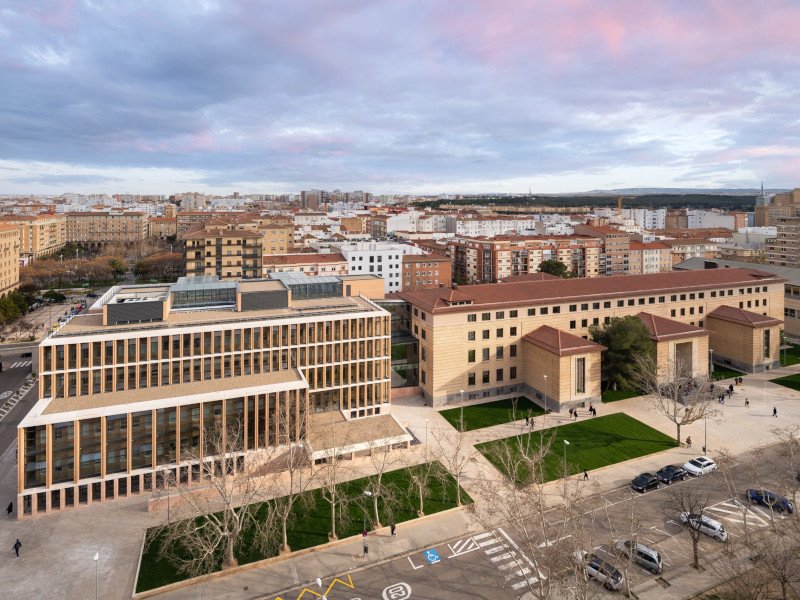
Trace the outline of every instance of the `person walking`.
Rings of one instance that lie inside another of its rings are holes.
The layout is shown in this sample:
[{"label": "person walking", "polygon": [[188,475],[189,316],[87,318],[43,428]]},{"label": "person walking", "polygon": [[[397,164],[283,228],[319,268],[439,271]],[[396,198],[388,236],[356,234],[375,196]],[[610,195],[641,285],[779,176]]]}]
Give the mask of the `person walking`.
[{"label": "person walking", "polygon": [[777,419],[777,408],[775,407],[773,407],[773,417],[776,417]]},{"label": "person walking", "polygon": [[390,532],[392,537],[396,537],[396,525],[393,520],[390,524]]},{"label": "person walking", "polygon": [[368,557],[369,547],[365,537],[364,539],[363,548],[363,555],[365,558]]},{"label": "person walking", "polygon": [[13,547],[15,551],[17,560],[19,557],[19,551],[22,545],[19,539],[17,538],[15,543],[14,543]]},{"label": "person walking", "polygon": [[13,511],[13,501],[9,503],[9,504],[7,507],[7,517],[8,519],[11,515]]},{"label": "person walking", "polygon": [[583,472],[583,480],[586,481],[590,478],[589,477],[588,473],[586,469],[584,469]]},{"label": "person walking", "polygon": [[692,443],[691,438],[690,436],[686,438],[686,444],[687,448],[691,448],[692,447]]},{"label": "person walking", "polygon": [[573,408],[570,408],[569,411],[570,418],[574,417],[573,416],[574,411]]},{"label": "person walking", "polygon": [[525,420],[526,426],[529,426],[530,422],[529,416],[526,415]]},{"label": "person walking", "polygon": [[745,403],[745,407],[749,407],[749,400],[746,396]]},{"label": "person walking", "polygon": [[577,421],[578,415],[578,411],[576,410],[573,411],[574,420]]}]

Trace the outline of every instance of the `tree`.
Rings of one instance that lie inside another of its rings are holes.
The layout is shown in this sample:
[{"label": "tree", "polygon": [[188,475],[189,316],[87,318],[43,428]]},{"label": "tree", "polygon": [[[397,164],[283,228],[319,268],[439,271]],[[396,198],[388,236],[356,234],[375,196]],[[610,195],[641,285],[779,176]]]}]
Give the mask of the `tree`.
[{"label": "tree", "polygon": [[343,494],[339,488],[339,484],[346,478],[347,467],[342,464],[345,454],[338,449],[345,444],[337,443],[334,435],[331,439],[330,448],[324,461],[316,467],[314,477],[319,486],[319,491],[322,497],[329,505],[330,510],[331,528],[329,535],[330,540],[338,540],[337,526],[345,524],[348,517],[347,508],[351,500],[347,495]]},{"label": "tree", "polygon": [[[686,486],[681,486],[669,490],[665,504],[665,511],[669,519],[677,520],[681,514],[686,513],[703,517],[710,504],[710,495]],[[690,526],[688,522],[683,525],[684,530],[688,533],[691,539],[693,552],[693,558],[692,567],[700,569],[699,556],[699,544],[700,538],[703,534],[698,530]]]},{"label": "tree", "polygon": [[592,340],[606,347],[601,358],[602,380],[624,389],[632,390],[636,388],[635,371],[635,358],[642,356],[651,356],[654,352],[654,345],[650,337],[650,333],[640,319],[634,316],[614,317],[602,325],[592,325],[589,329]]},{"label": "tree", "polygon": [[715,417],[719,414],[715,398],[717,387],[706,378],[695,376],[690,361],[685,361],[677,356],[663,365],[658,364],[651,352],[632,357],[633,369],[632,380],[635,386],[647,395],[647,400],[654,412],[665,417],[676,425],[676,444],[681,445],[681,428],[697,421]]},{"label": "tree", "polygon": [[541,262],[538,268],[538,272],[545,273],[563,278],[568,278],[571,276],[567,266],[559,260],[553,259],[548,259]]},{"label": "tree", "polygon": [[382,501],[385,513],[389,519],[393,520],[393,514],[397,499],[397,490],[383,484],[383,477],[385,473],[394,469],[401,461],[400,455],[391,452],[391,446],[377,446],[371,443],[370,458],[374,473],[369,479],[370,483],[369,487],[373,506],[374,521],[373,525],[376,529],[381,527],[381,523],[379,507],[380,501]]},{"label": "tree", "polygon": [[456,431],[442,428],[433,430],[433,436],[437,443],[435,451],[435,456],[455,478],[456,484],[456,505],[461,507],[461,484],[471,457],[472,452],[474,452],[473,446],[469,443],[464,435],[465,427],[462,415],[458,422]]},{"label": "tree", "polygon": [[167,561],[180,571],[195,576],[211,572],[221,565],[224,570],[237,565],[236,551],[244,544],[244,531],[253,531],[252,543],[265,553],[276,540],[277,522],[274,505],[265,499],[267,478],[255,476],[263,467],[263,461],[255,456],[240,461],[242,426],[238,421],[226,428],[209,427],[205,432],[202,450],[187,447],[181,450],[181,462],[188,462],[199,467],[205,486],[188,490],[181,494],[177,509],[178,519],[174,517],[151,534],[148,543],[160,540],[158,557]]}]

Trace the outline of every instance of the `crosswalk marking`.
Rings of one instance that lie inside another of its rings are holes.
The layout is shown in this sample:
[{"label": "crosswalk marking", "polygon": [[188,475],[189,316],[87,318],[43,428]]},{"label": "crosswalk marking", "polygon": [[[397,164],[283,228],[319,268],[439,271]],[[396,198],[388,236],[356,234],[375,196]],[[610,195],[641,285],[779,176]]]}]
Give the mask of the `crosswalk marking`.
[{"label": "crosswalk marking", "polygon": [[496,562],[510,558],[516,555],[516,553],[514,552],[506,552],[505,554],[490,557],[491,562]]},{"label": "crosswalk marking", "polygon": [[493,536],[493,532],[486,532],[471,536],[475,541],[479,540],[484,539],[488,537]]},{"label": "crosswalk marking", "polygon": [[32,365],[32,360],[29,360],[25,361],[17,361],[11,364],[8,368],[20,368],[30,366]]},{"label": "crosswalk marking", "polygon": [[479,543],[479,547],[484,547],[497,544],[497,540],[495,539],[491,539],[493,540],[487,540],[480,542]]},{"label": "crosswalk marking", "polygon": [[[524,587],[538,582],[544,576],[536,570],[533,563],[521,550],[511,537],[499,527],[497,530],[473,536],[474,540],[480,540],[479,545],[490,560],[500,572],[504,574],[504,579],[513,590],[519,590]],[[534,570],[538,575],[534,575]]]}]

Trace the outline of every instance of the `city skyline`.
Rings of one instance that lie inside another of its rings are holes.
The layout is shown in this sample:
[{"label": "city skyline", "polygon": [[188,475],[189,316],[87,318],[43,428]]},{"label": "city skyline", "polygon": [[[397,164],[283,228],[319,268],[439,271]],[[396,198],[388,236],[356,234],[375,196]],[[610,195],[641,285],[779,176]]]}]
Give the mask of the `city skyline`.
[{"label": "city skyline", "polygon": [[796,109],[800,42],[782,32],[800,17],[800,8],[790,2],[731,2],[684,6],[617,2],[611,6],[579,1],[553,4],[405,3],[348,2],[283,5],[201,2],[114,4],[60,1],[31,5],[13,1],[0,12],[0,82],[6,92],[0,99],[0,193],[104,192],[172,193],[191,189],[208,193],[290,192],[310,188],[372,189],[375,193],[570,192],[629,187],[755,188],[763,179],[768,187],[793,187],[800,163]]}]

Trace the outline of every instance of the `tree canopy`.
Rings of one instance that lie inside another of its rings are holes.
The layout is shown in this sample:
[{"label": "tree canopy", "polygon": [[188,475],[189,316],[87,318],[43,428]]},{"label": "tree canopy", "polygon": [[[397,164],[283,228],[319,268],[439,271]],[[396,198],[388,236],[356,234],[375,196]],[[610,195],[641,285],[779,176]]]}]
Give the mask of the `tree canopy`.
[{"label": "tree canopy", "polygon": [[570,277],[570,272],[565,264],[555,259],[548,259],[541,262],[538,268],[539,272],[545,273],[559,277],[564,278]]},{"label": "tree canopy", "polygon": [[636,390],[637,357],[651,355],[654,351],[654,346],[647,329],[640,319],[634,316],[612,318],[602,326],[594,325],[590,327],[590,334],[593,341],[606,346],[607,350],[603,352],[601,364],[602,378],[609,386],[615,384],[622,389]]}]

